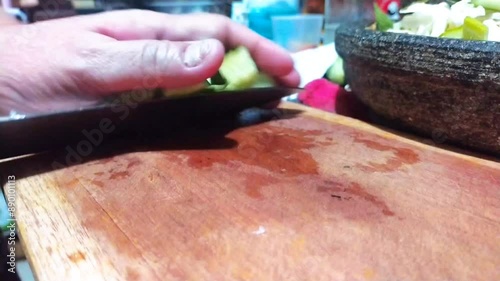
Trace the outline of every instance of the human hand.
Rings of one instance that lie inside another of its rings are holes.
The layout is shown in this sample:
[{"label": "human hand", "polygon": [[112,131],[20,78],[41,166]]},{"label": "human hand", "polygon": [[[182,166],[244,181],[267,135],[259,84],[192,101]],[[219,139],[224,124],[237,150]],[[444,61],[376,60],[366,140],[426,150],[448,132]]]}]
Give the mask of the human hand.
[{"label": "human hand", "polygon": [[202,82],[216,73],[222,63],[225,49],[242,45],[247,47],[261,70],[274,77],[284,85],[293,87],[299,84],[300,77],[293,67],[293,60],[287,52],[261,36],[223,16],[207,14],[171,15],[147,11],[127,10],[53,20],[24,25],[4,27],[0,29],[0,45],[3,49],[0,53],[0,114],[7,114],[11,110],[23,113],[46,112],[83,106],[94,103],[105,95],[136,89],[171,88],[185,87]]},{"label": "human hand", "polygon": [[2,7],[0,4],[0,29],[2,26],[15,25],[19,25],[20,23],[20,22],[16,20],[16,18],[7,13],[3,11],[2,12]]}]

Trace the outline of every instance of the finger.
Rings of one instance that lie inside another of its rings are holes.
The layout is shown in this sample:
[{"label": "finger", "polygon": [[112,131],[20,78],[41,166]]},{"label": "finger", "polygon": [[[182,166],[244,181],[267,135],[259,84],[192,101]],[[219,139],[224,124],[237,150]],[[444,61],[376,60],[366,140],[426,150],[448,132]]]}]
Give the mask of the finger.
[{"label": "finger", "polygon": [[299,73],[295,70],[294,70],[287,75],[280,77],[276,77],[278,83],[289,87],[297,87],[299,86],[301,82],[301,78]]},{"label": "finger", "polygon": [[190,86],[201,83],[216,73],[222,63],[224,52],[223,46],[216,40],[211,39],[202,41],[186,42],[176,42],[151,40],[121,41],[106,42],[97,46],[93,46],[91,50],[84,52],[84,66],[76,77],[80,77],[87,84],[92,83],[98,93],[108,93],[133,89],[176,88]]},{"label": "finger", "polygon": [[293,70],[293,60],[288,52],[271,41],[264,38],[242,25],[236,23],[224,16],[211,14],[172,15],[148,11],[130,10],[128,11],[115,11],[92,16],[84,21],[89,29],[119,40],[129,40],[154,39],[176,41],[188,41],[212,38],[220,41],[228,48],[234,48],[240,46],[244,46],[248,48],[257,64],[261,70],[271,75],[280,77],[290,74]]},{"label": "finger", "polygon": [[[234,48],[240,46],[244,46],[248,48],[253,57],[260,69],[271,75],[278,76],[284,76],[293,71],[293,62],[292,58],[288,52],[276,44],[242,25],[232,22],[229,18],[212,15],[204,14],[199,16],[200,21],[196,21],[195,15],[190,15],[183,17],[178,17],[175,21],[176,28],[174,28],[167,34],[170,38],[175,36],[177,40],[186,40],[191,36],[195,36],[195,38],[215,38],[219,40],[228,48]],[[213,22],[213,26],[209,29],[203,29],[202,21]]]}]

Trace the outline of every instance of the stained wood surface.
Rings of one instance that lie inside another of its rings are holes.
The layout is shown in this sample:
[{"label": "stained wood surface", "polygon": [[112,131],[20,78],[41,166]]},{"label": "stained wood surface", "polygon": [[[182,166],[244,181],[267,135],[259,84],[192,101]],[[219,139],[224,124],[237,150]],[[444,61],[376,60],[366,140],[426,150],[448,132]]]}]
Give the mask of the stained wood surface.
[{"label": "stained wood surface", "polygon": [[55,170],[50,168],[55,161],[63,161],[66,153],[53,153],[6,162],[0,166],[3,176],[16,175],[17,213],[20,233],[33,269],[39,281],[74,280],[365,280],[500,280],[500,164],[435,148],[400,137],[353,119],[325,113],[286,103],[283,107],[305,112],[252,126],[232,129],[209,129],[180,133],[174,138],[132,144],[127,142],[103,144],[92,157],[79,164]]}]

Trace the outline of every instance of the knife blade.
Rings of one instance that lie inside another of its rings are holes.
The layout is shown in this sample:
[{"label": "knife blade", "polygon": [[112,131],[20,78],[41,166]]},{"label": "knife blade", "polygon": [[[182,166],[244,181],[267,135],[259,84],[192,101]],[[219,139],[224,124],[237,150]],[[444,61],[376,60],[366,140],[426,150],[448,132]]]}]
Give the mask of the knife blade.
[{"label": "knife blade", "polygon": [[0,121],[0,159],[13,157],[61,148],[73,143],[89,140],[92,133],[107,136],[134,134],[138,132],[145,133],[172,129],[195,124],[199,122],[209,122],[217,119],[232,118],[240,112],[248,108],[261,106],[268,103],[273,102],[302,90],[298,88],[273,87],[214,93],[202,93],[180,98],[163,98],[132,105],[122,104],[106,104],[79,110],[27,116],[20,118],[5,118]]}]

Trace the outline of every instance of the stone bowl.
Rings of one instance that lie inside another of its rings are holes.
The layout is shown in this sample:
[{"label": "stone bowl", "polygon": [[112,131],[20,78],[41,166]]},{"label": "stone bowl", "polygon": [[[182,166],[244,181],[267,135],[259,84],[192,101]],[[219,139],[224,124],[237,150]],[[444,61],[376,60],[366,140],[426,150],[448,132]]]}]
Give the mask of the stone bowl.
[{"label": "stone bowl", "polygon": [[344,66],[347,82],[356,96],[378,115],[389,121],[409,129],[416,133],[430,137],[438,144],[448,143],[495,155],[500,155],[500,43],[496,42],[469,41],[375,31],[367,28],[370,23],[360,22],[342,25],[336,30],[335,44],[337,52],[344,60]]}]

